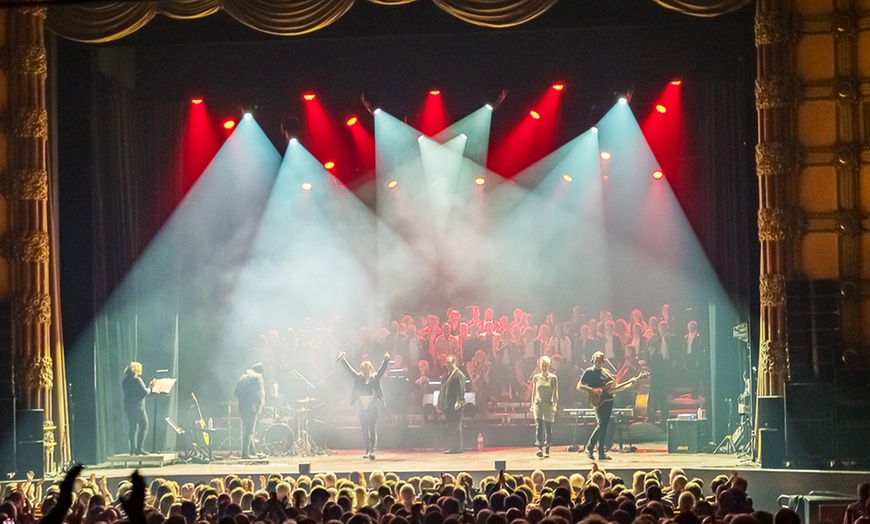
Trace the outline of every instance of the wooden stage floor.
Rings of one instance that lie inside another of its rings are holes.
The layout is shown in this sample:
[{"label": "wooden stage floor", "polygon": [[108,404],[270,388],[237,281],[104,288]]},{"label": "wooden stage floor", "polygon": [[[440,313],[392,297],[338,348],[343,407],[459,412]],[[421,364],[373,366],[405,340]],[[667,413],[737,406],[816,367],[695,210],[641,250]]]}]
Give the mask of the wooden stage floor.
[{"label": "wooden stage floor", "polygon": [[[536,469],[542,469],[549,477],[565,474],[580,473],[586,476],[592,463],[583,453],[568,453],[563,446],[552,450],[551,458],[537,458],[533,447],[518,448],[514,447],[467,451],[462,454],[452,455],[436,450],[397,451],[385,450],[378,453],[375,461],[362,459],[362,450],[341,450],[310,457],[273,457],[263,464],[243,464],[233,458],[217,458],[209,464],[178,463],[161,467],[141,467],[140,471],[146,478],[163,477],[181,481],[204,481],[231,473],[256,478],[261,474],[277,472],[297,476],[300,464],[309,463],[312,473],[331,471],[343,476],[352,471],[370,472],[374,470],[398,473],[403,479],[413,475],[470,472],[476,481],[495,473],[495,461],[504,460],[508,472],[527,474]],[[809,494],[812,490],[837,492],[852,495],[858,483],[870,481],[870,472],[853,471],[785,470],[763,469],[746,458],[731,454],[668,454],[663,444],[651,444],[633,453],[610,453],[613,460],[600,463],[603,467],[627,480],[637,470],[661,469],[666,474],[673,467],[683,468],[689,478],[702,478],[707,486],[716,475],[736,471],[749,482],[749,491],[759,509],[775,512],[778,508],[777,498],[781,495]],[[105,464],[87,468],[86,472],[108,477],[112,487],[132,472],[133,467],[111,468]]]}]

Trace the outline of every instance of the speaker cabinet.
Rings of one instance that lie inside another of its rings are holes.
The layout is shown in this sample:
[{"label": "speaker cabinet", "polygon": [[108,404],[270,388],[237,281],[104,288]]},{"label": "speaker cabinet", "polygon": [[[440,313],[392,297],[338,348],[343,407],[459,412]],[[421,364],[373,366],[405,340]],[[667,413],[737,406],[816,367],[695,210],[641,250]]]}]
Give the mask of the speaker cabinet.
[{"label": "speaker cabinet", "polygon": [[707,420],[687,420],[671,419],[667,421],[668,449],[668,453],[701,453],[709,443],[707,424]]},{"label": "speaker cabinet", "polygon": [[785,460],[785,450],[784,431],[778,429],[762,428],[759,432],[759,448],[760,452],[759,459],[762,468],[783,468]]},{"label": "speaker cabinet", "polygon": [[785,439],[787,459],[799,467],[814,467],[834,459],[835,455],[834,441],[835,425],[833,404],[834,396],[833,385],[822,383],[787,383],[785,391]]},{"label": "speaker cabinet", "polygon": [[758,396],[757,403],[758,429],[766,429],[778,430],[780,434],[784,433],[784,396]]},{"label": "speaker cabinet", "polygon": [[17,452],[16,459],[19,477],[27,472],[32,470],[37,478],[44,477],[44,409],[26,409],[17,411],[17,422],[16,426],[17,440]]}]

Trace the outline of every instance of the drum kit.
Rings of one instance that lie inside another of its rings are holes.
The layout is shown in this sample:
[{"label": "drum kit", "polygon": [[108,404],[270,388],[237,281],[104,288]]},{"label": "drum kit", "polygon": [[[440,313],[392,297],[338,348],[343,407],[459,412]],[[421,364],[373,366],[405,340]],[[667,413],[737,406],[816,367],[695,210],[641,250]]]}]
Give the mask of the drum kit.
[{"label": "drum kit", "polygon": [[311,411],[320,406],[315,404],[316,398],[306,397],[284,406],[265,406],[258,419],[255,437],[258,448],[270,456],[309,456],[325,453],[325,450],[314,442],[309,433],[309,422],[320,422],[310,416]]}]

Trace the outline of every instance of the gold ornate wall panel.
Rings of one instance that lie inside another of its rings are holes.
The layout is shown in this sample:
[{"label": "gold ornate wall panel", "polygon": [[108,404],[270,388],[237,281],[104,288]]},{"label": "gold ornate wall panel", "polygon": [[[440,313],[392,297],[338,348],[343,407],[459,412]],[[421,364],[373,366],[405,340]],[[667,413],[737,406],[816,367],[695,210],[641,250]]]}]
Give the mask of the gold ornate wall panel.
[{"label": "gold ornate wall panel", "polygon": [[[9,109],[9,62],[5,57],[1,59],[6,67],[0,67],[0,115],[7,114]],[[10,292],[10,270],[7,258],[0,253],[0,301],[8,301]],[[7,126],[1,126],[0,131],[0,180],[4,177],[8,168],[8,145]],[[0,239],[8,233],[8,208],[7,201],[4,195],[0,194]],[[7,22],[6,10],[0,10],[0,49],[8,47],[6,28]]]},{"label": "gold ornate wall panel", "polygon": [[[796,236],[761,236],[761,282],[776,278],[836,279],[841,282],[841,323],[844,345],[860,350],[865,361],[870,360],[870,259],[870,150],[867,135],[870,111],[870,0],[761,0],[757,3],[756,40],[758,51],[758,84],[766,84],[774,77],[780,85],[794,85],[792,99],[781,95],[782,102],[776,106],[757,96],[759,116],[759,163],[760,213],[770,215],[782,210],[796,210],[802,227]],[[781,356],[771,356],[767,350],[787,341],[783,307],[774,302],[762,300],[762,371],[759,377],[760,395],[781,394],[787,375],[787,351],[784,369],[776,369]],[[794,158],[788,161],[782,151],[795,151]]]}]

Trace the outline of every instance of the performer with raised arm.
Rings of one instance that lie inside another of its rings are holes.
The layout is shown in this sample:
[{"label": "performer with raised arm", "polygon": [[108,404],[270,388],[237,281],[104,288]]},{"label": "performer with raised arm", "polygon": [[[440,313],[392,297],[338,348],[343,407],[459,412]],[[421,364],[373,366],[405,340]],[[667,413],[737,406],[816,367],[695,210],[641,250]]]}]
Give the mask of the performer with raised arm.
[{"label": "performer with raised arm", "polygon": [[531,379],[532,387],[532,410],[536,423],[536,443],[537,449],[536,456],[541,457],[549,457],[552,438],[552,426],[554,422],[559,398],[557,376],[550,372],[550,357],[542,356],[539,360],[540,373],[535,374]]},{"label": "performer with raised arm", "polygon": [[264,365],[258,362],[254,365],[241,376],[235,388],[234,393],[238,400],[239,414],[242,421],[242,459],[246,460],[259,455],[256,451],[254,441],[254,434],[257,418],[265,402],[265,390],[263,377]]},{"label": "performer with raised arm", "polygon": [[387,369],[390,359],[390,352],[385,352],[383,360],[376,373],[372,363],[368,360],[361,363],[359,372],[347,361],[345,352],[339,352],[339,361],[342,365],[353,378],[354,382],[351,398],[351,403],[358,403],[359,411],[359,417],[363,435],[363,439],[366,449],[363,457],[374,461],[378,440],[377,427],[378,411],[377,402],[383,403],[384,399],[381,380]]},{"label": "performer with raised arm", "polygon": [[142,365],[138,362],[131,362],[125,370],[125,376],[122,382],[123,402],[129,426],[128,433],[130,448],[130,455],[145,455],[143,448],[149,423],[145,405],[145,398],[150,394],[155,382],[153,378],[147,388],[141,377],[142,371]]},{"label": "performer with raised arm", "polygon": [[606,453],[605,445],[607,432],[613,408],[614,398],[614,393],[628,387],[636,381],[647,376],[647,373],[643,373],[621,384],[617,384],[611,372],[603,367],[605,362],[605,353],[598,351],[592,357],[593,365],[585,370],[577,386],[578,391],[585,391],[588,395],[596,416],[596,426],[586,446],[586,454],[590,459],[595,460],[594,450],[597,444],[599,460],[612,460]]}]

